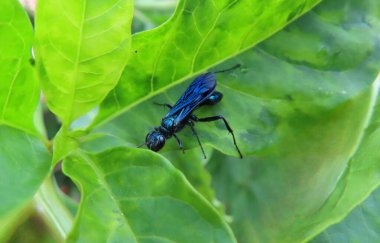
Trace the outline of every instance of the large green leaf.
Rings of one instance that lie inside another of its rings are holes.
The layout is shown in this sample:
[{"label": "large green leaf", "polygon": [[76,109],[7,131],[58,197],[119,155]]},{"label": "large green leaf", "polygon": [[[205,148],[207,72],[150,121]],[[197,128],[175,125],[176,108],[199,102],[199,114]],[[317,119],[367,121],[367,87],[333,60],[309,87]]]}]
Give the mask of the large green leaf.
[{"label": "large green leaf", "polygon": [[49,108],[67,124],[84,114],[98,104],[116,84],[126,63],[131,41],[130,34],[133,6],[133,2],[128,0],[83,1],[69,0],[40,0],[38,4],[36,16],[36,36],[37,42],[36,47],[37,65],[43,89]]},{"label": "large green leaf", "polygon": [[0,168],[0,196],[1,200],[0,205],[0,221],[1,225],[6,224],[8,218],[17,214],[17,210],[23,206],[26,202],[30,200],[39,187],[49,170],[50,166],[50,157],[45,147],[38,139],[19,130],[8,126],[0,125]]},{"label": "large green leaf", "polygon": [[49,155],[43,144],[33,135],[37,135],[33,120],[33,116],[36,109],[39,95],[38,85],[34,76],[33,70],[29,62],[33,36],[32,27],[27,15],[17,1],[11,0],[5,0],[0,2],[0,97],[0,199],[0,223],[1,227],[0,234],[0,241],[4,241],[17,223],[23,216],[25,206],[37,190],[49,170]]},{"label": "large green leaf", "polygon": [[[302,18],[256,48],[248,51],[218,68],[228,67],[236,63],[242,63],[244,68],[219,77],[219,89],[225,96],[223,101],[215,107],[205,107],[196,112],[200,116],[223,114],[230,122],[238,138],[238,143],[246,158],[242,160],[229,158],[219,155],[212,160],[212,171],[215,177],[215,185],[219,196],[226,204],[227,210],[232,216],[234,229],[240,242],[291,242],[309,239],[331,224],[341,220],[352,208],[363,200],[379,183],[378,173],[379,155],[377,147],[380,141],[375,135],[367,136],[363,134],[373,131],[379,123],[373,113],[377,101],[378,81],[374,82],[380,70],[380,44],[378,34],[380,30],[380,4],[376,1],[343,0],[337,1],[330,0],[323,3]],[[97,131],[130,143],[139,144],[144,141],[146,132],[159,124],[160,119],[165,113],[164,109],[152,105],[153,101],[174,103],[183,90],[185,86],[175,87],[152,98],[100,127]],[[230,136],[222,124],[216,125],[198,124],[197,128],[203,142],[227,154],[236,155]],[[198,145],[188,129],[179,134],[187,149]],[[178,149],[175,141],[169,141],[164,150]],[[372,127],[367,126],[372,118]],[[367,168],[360,174],[360,168]]]},{"label": "large green leaf", "polygon": [[241,52],[263,40],[280,29],[289,22],[306,12],[320,1],[317,0],[279,1],[273,0],[269,1],[249,0],[235,1],[237,0],[210,1],[196,0],[192,1],[182,0],[178,2],[175,13],[171,19],[159,27],[152,30],[133,35],[132,49],[133,53],[116,88],[111,92],[101,106],[95,124],[116,117],[121,113],[128,110],[133,106],[174,85],[179,83],[196,74]]},{"label": "large green leaf", "polygon": [[380,217],[379,219],[380,211],[380,188],[379,188],[370,195],[363,203],[358,206],[342,221],[338,224],[331,227],[326,230],[312,241],[314,243],[320,243],[324,242],[328,243],[341,242],[358,242],[375,243],[380,241]]},{"label": "large green leaf", "polygon": [[[365,145],[367,140],[360,137],[366,126],[356,117],[361,117],[365,111],[371,113],[374,105],[372,102],[378,87],[374,86],[328,113],[319,121],[311,120],[307,122],[299,120],[307,125],[299,127],[300,123],[293,122],[297,128],[289,138],[275,145],[263,153],[243,161],[226,157],[220,154],[211,160],[210,168],[218,198],[226,204],[227,214],[231,214],[233,230],[240,242],[295,242],[307,240],[314,236],[331,224],[340,220],[358,203],[364,199],[380,182],[378,175],[380,154]],[[354,168],[359,168],[365,166],[370,167],[364,172],[366,178],[357,175]],[[376,138],[370,139],[370,143],[377,144],[380,139]],[[361,158],[362,153],[370,154],[371,157]],[[307,136],[312,136],[313,141],[308,140]],[[356,138],[351,138],[354,134],[360,135]]]},{"label": "large green leaf", "polygon": [[[251,62],[255,69],[258,80],[256,86],[242,85],[238,86],[236,80],[234,88],[245,92],[249,90],[263,102],[283,105],[281,115],[275,110],[269,109],[274,125],[261,130],[271,131],[267,140],[262,136],[258,137],[265,146],[252,157],[243,162],[222,156],[214,158],[211,166],[215,186],[220,199],[226,203],[228,211],[232,216],[234,232],[240,242],[263,241],[273,241],[292,242],[310,239],[328,226],[339,221],[356,205],[366,198],[369,193],[379,185],[380,154],[377,148],[380,142],[378,130],[379,120],[379,101],[377,97],[379,80],[373,83],[380,68],[380,46],[378,35],[380,28],[380,5],[377,1],[365,2],[353,1],[327,1],[316,8],[309,14],[296,23],[263,44]],[[277,80],[277,84],[270,85],[270,80]],[[338,10],[337,5],[346,7]],[[267,73],[265,79],[261,73]]]},{"label": "large green leaf", "polygon": [[77,184],[82,192],[81,205],[73,230],[69,237],[68,241],[97,242],[111,241],[116,242],[232,242],[235,241],[228,227],[211,205],[198,194],[185,179],[182,174],[178,171],[164,158],[153,153],[137,149],[115,148],[96,154],[88,154],[80,151],[71,155],[69,159],[65,160],[63,169]]},{"label": "large green leaf", "polygon": [[[210,166],[218,198],[226,204],[228,214],[232,216],[232,224],[234,232],[240,242],[293,242],[309,239],[331,224],[339,221],[357,204],[365,198],[380,182],[378,174],[380,167],[380,153],[373,149],[379,144],[379,137],[373,129],[378,119],[378,113],[373,120],[373,125],[366,129],[370,136],[350,138],[353,134],[363,135],[359,131],[365,129],[356,116],[362,116],[363,109],[370,114],[373,108],[373,99],[378,87],[374,86],[329,113],[320,121],[310,120],[308,126],[299,128],[300,123],[293,122],[298,127],[288,139],[278,144],[261,154],[243,161],[219,155],[212,159]],[[308,140],[307,136],[312,136],[313,141]]]},{"label": "large green leaf", "polygon": [[33,122],[33,115],[37,105],[39,94],[38,84],[29,61],[31,57],[31,50],[33,38],[33,34],[32,27],[27,15],[17,1],[9,0],[4,0],[0,2],[0,86],[0,124],[4,124],[21,129],[30,133],[37,134]]}]

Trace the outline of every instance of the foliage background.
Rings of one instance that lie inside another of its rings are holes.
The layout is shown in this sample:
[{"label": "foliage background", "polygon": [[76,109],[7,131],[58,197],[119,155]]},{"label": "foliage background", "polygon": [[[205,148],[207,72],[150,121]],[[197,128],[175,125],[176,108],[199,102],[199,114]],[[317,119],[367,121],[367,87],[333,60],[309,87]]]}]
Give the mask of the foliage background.
[{"label": "foliage background", "polygon": [[[184,242],[195,237],[201,242],[219,241],[258,242],[290,242],[307,241],[316,236],[314,242],[360,241],[378,242],[378,190],[369,194],[379,186],[378,75],[380,63],[379,21],[380,7],[376,0],[364,2],[353,0],[324,1],[313,8],[317,1],[269,2],[264,4],[259,1],[179,1],[173,17],[158,28],[154,28],[168,19],[176,6],[174,1],[136,1],[132,29],[135,34],[130,38],[128,31],[115,37],[115,33],[128,29],[132,20],[123,16],[124,11],[132,11],[131,1],[105,1],[103,5],[90,5],[84,16],[74,11],[84,6],[70,1],[61,2],[63,8],[56,8],[57,1],[43,0],[37,16],[35,43],[37,58],[36,66],[48,106],[64,124],[54,140],[53,164],[64,157],[63,170],[77,185],[81,193],[81,204],[61,193],[48,177],[41,185],[49,170],[49,154],[44,145],[49,143],[34,127],[42,127],[33,107],[38,101],[38,82],[29,63],[33,34],[20,7],[7,0],[1,9],[15,9],[2,15],[1,24],[15,28],[1,28],[3,46],[1,59],[3,87],[0,131],[2,135],[0,197],[5,198],[0,207],[1,237],[8,239],[17,228],[10,241],[21,242],[40,217],[33,216],[33,204],[25,204],[38,188],[33,201],[41,213],[46,230],[39,237],[46,241],[61,240],[63,235],[72,241],[136,239],[141,240],[168,240]],[[153,106],[152,101],[174,103],[193,76],[210,68],[215,71],[241,62],[242,69],[218,77],[218,88],[226,96],[218,106],[199,110],[198,115],[224,114],[236,132],[239,144],[245,156],[243,160],[233,158],[236,154],[229,135],[220,124],[199,124],[197,128],[207,149],[208,160],[203,160],[192,134],[185,129],[180,135],[189,151],[184,155],[178,152],[174,141],[169,141],[161,155],[129,148],[141,143],[147,131],[157,124],[166,111]],[[46,127],[56,127],[54,118],[47,121]],[[13,21],[15,15],[8,13],[17,13],[24,22]],[[103,11],[114,4],[119,7],[107,12]],[[98,110],[87,111],[101,102]],[[89,37],[96,37],[96,42],[88,42]],[[25,225],[17,227],[25,219]]]}]

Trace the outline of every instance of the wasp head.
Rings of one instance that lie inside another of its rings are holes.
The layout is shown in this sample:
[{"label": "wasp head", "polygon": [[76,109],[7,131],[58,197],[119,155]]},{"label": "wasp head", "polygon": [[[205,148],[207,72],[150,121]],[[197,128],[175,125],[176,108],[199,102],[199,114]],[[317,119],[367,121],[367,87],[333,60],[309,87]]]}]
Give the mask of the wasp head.
[{"label": "wasp head", "polygon": [[154,151],[156,152],[160,150],[165,144],[165,138],[163,134],[162,134],[158,131],[153,131],[149,133],[148,133],[146,137],[146,144],[149,149]]}]

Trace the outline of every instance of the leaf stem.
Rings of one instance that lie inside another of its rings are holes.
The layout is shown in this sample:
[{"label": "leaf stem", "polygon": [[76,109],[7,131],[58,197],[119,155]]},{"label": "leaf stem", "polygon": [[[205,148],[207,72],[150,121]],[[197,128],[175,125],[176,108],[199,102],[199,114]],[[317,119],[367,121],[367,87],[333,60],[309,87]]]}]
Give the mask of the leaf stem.
[{"label": "leaf stem", "polygon": [[68,210],[62,203],[59,198],[55,190],[51,175],[45,179],[45,180],[38,191],[34,197],[37,212],[39,213],[50,229],[54,233],[56,238],[64,240],[70,232],[73,222],[73,217]]}]

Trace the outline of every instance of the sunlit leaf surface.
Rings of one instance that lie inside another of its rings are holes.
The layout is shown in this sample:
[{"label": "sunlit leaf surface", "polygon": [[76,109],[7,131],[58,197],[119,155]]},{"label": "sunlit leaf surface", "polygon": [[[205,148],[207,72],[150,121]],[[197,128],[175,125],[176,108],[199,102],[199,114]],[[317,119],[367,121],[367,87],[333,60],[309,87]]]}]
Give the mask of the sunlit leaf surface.
[{"label": "sunlit leaf surface", "polygon": [[30,133],[36,133],[33,123],[33,115],[37,105],[39,94],[39,87],[30,62],[33,37],[32,26],[26,14],[20,5],[16,1],[8,0],[3,0],[0,4],[0,38],[1,42],[0,47],[0,124],[4,124],[21,129]]},{"label": "sunlit leaf surface", "polygon": [[49,108],[67,124],[84,114],[100,102],[105,96],[117,83],[129,55],[133,2],[128,0],[83,1],[69,0],[40,0],[38,4],[36,19],[36,37],[37,41],[36,50],[38,71]]},{"label": "sunlit leaf surface", "polygon": [[114,148],[98,154],[87,154],[83,152],[78,152],[64,162],[64,171],[77,183],[82,193],[81,204],[74,228],[68,241],[102,242],[107,241],[152,242],[231,242],[235,241],[228,227],[212,206],[195,191],[185,179],[183,175],[178,171],[164,158],[153,153],[136,149]]}]

